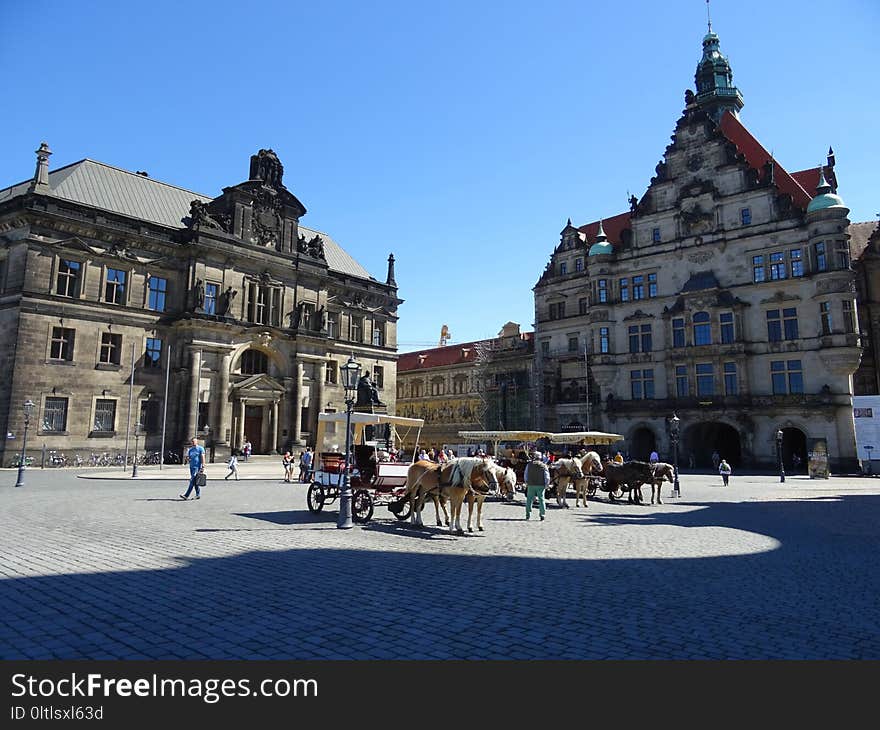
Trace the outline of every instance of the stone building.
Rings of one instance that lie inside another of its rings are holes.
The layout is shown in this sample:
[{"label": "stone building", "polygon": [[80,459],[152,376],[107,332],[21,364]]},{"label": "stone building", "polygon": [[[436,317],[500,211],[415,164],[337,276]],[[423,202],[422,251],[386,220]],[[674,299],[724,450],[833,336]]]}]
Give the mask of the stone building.
[{"label": "stone building", "polygon": [[854,396],[880,395],[880,366],[877,361],[878,353],[877,349],[880,344],[880,224],[874,222],[852,223],[849,229],[851,237],[850,241],[856,278],[858,309],[858,313],[864,348],[861,362],[853,376]]},{"label": "stone building", "polygon": [[5,465],[19,448],[24,419],[21,404],[29,398],[37,405],[30,445],[83,455],[125,450],[127,437],[134,448],[134,427],[143,424],[140,448],[157,451],[161,441],[166,369],[169,377],[166,448],[178,451],[195,433],[223,457],[249,438],[256,453],[270,453],[308,443],[314,435],[318,412],[345,409],[339,369],[352,353],[373,376],[393,413],[398,299],[392,254],[385,282],[376,280],[329,236],[300,224],[306,208],[282,183],[283,166],[271,149],[251,157],[249,178],[213,198],[87,159],[50,172],[48,145],[39,148],[34,178],[0,191],[0,361],[6,376],[0,385],[0,420],[7,433],[2,460]]},{"label": "stone building", "polygon": [[536,401],[533,386],[534,341],[531,333],[521,333],[518,324],[509,322],[500,330],[498,338],[444,346],[400,355],[397,371],[397,412],[400,416],[425,418],[421,444],[427,447],[461,443],[460,430],[504,430],[529,429],[533,427]]},{"label": "stone building", "polygon": [[695,76],[696,90],[685,93],[685,107],[648,188],[640,199],[631,196],[629,210],[577,227],[569,222],[534,290],[541,426],[553,431],[579,425],[625,434],[632,458],[645,458],[655,447],[667,461],[673,459],[668,424],[674,412],[681,420],[680,461],[708,467],[713,450],[735,465],[772,467],[776,462],[776,431],[783,431],[783,455],[787,468],[806,458],[811,439],[826,438],[831,468],[838,471],[856,468],[851,378],[861,354],[853,271],[850,259],[848,210],[837,193],[834,153],[829,149],[827,165],[789,173],[745,127],[739,115],[744,99],[733,83],[732,71],[710,26]]}]

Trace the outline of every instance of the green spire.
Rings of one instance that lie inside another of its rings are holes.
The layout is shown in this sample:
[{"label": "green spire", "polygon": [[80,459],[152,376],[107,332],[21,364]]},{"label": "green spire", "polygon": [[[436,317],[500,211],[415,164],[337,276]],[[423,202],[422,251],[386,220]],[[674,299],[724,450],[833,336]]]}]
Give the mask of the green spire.
[{"label": "green spire", "polygon": [[719,38],[712,30],[710,19],[708,30],[702,41],[703,53],[695,73],[696,101],[699,107],[705,109],[715,121],[719,121],[724,112],[728,110],[736,115],[743,106],[743,96],[733,84],[732,73],[728,60],[721,52]]}]

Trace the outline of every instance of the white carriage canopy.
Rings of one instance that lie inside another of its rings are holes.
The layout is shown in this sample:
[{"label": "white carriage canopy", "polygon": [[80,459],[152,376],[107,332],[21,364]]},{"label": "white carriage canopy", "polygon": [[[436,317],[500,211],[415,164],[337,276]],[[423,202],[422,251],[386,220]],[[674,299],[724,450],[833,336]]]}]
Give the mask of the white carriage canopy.
[{"label": "white carriage canopy", "polygon": [[[350,414],[352,434],[352,443],[356,445],[365,443],[364,433],[367,426],[380,427],[389,426],[392,440],[398,443],[403,443],[413,429],[419,434],[425,420],[418,418],[407,418],[383,414],[376,414],[355,412]],[[320,452],[339,451],[344,448],[347,413],[323,413],[318,415],[318,426],[316,438],[316,449]],[[377,436],[373,440],[380,440]]]}]

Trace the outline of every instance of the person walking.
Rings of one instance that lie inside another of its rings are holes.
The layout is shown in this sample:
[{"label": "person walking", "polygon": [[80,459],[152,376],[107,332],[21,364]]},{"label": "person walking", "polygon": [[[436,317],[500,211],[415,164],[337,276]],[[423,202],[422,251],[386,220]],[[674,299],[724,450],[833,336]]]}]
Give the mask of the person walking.
[{"label": "person walking", "polygon": [[284,472],[284,476],[283,481],[287,483],[291,482],[292,473],[293,469],[293,458],[288,450],[284,454],[282,458],[282,464]]},{"label": "person walking", "polygon": [[252,445],[250,441],[245,436],[245,441],[242,448],[243,457],[245,462],[247,462],[250,455],[252,449]]},{"label": "person walking", "polygon": [[235,476],[235,480],[238,481],[239,477],[237,469],[237,465],[238,461],[236,452],[233,450],[227,463],[228,469],[229,470],[227,474],[224,478],[224,480],[228,480],[230,476]]},{"label": "person walking", "polygon": [[313,458],[314,456],[311,447],[307,447],[305,451],[302,454],[300,460],[300,481],[305,483],[309,481],[311,473]]},{"label": "person walking", "polygon": [[730,466],[726,460],[722,459],[719,466],[719,472],[722,477],[724,486],[728,486],[729,482],[729,478],[732,471]]},{"label": "person walking", "polygon": [[542,452],[536,451],[526,466],[524,478],[526,485],[526,519],[529,521],[534,498],[538,498],[539,504],[540,520],[544,522],[546,509],[544,494],[550,483],[549,467],[542,461]]},{"label": "person walking", "polygon": [[188,488],[185,494],[180,494],[179,497],[183,500],[188,500],[191,492],[194,488],[196,494],[195,499],[200,499],[200,488],[197,478],[199,474],[204,472],[205,460],[205,451],[204,447],[200,446],[196,437],[191,438],[191,445],[187,452],[187,457],[191,475]]}]

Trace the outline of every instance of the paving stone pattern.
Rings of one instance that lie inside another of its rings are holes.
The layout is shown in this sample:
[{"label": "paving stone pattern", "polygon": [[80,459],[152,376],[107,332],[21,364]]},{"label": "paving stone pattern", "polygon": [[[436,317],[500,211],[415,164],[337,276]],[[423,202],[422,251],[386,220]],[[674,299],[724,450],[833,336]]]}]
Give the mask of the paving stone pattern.
[{"label": "paving stone pattern", "polygon": [[368,526],[337,530],[335,507],[315,517],[306,510],[305,486],[271,479],[228,482],[210,480],[200,500],[178,501],[184,481],[79,480],[72,472],[31,469],[24,488],[14,489],[15,471],[0,471],[0,656],[4,659],[603,659],[880,659],[880,518],[880,480],[837,478],[817,483],[803,477],[735,476],[725,490],[716,476],[683,475],[681,500],[667,497],[663,506],[612,504],[600,496],[586,509],[549,506],[546,522],[524,520],[524,495],[514,505],[486,502],[484,531],[458,538],[433,525],[433,507],[426,508],[427,529],[418,532],[380,506]]}]

